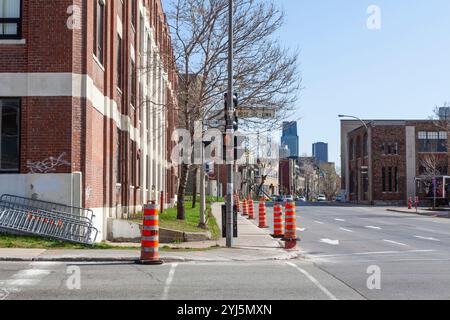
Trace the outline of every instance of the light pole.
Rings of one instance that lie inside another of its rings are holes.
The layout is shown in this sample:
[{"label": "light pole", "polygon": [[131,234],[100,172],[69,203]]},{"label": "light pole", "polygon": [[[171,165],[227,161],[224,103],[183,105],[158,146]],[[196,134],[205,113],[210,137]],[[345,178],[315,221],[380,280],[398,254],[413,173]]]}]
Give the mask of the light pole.
[{"label": "light pole", "polygon": [[[369,156],[368,163],[367,174],[369,175],[368,179],[369,183],[369,200],[372,205],[372,175],[371,154],[369,146],[369,139],[370,141],[369,134],[369,129],[365,121],[364,121],[358,117],[349,115],[338,115],[339,118],[352,118],[357,120],[361,122],[365,128],[365,129],[367,133],[367,140],[368,158]],[[364,141],[363,144],[364,146]]]},{"label": "light pole", "polygon": [[[228,43],[228,91],[227,100],[228,100],[226,113],[227,113],[226,133],[231,135],[232,139],[229,139],[228,143],[234,145],[233,128],[233,119],[234,113],[233,96],[233,46],[234,48],[233,37],[234,30],[233,27],[233,17],[234,5],[233,0],[229,0]],[[234,164],[227,157],[227,186],[226,217],[226,247],[231,248],[233,244],[233,215],[234,201],[233,197],[234,189]],[[230,149],[230,145],[226,146]]]}]

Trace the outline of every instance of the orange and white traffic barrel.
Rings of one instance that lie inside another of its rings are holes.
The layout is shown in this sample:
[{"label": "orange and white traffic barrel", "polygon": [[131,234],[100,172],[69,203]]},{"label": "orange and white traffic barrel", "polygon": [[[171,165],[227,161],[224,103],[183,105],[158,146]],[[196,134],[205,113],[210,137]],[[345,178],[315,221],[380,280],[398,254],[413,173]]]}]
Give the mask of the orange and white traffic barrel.
[{"label": "orange and white traffic barrel", "polygon": [[243,208],[242,215],[244,216],[248,216],[248,208],[247,201],[245,198],[243,201]]},{"label": "orange and white traffic barrel", "polygon": [[272,236],[275,238],[283,238],[284,236],[283,217],[283,212],[281,203],[277,202],[275,202],[274,207],[274,213],[273,217],[274,225],[274,232]]},{"label": "orange and white traffic barrel", "polygon": [[259,228],[268,228],[266,217],[266,208],[265,201],[266,200],[262,199],[261,200],[259,203]]},{"label": "orange and white traffic barrel", "polygon": [[249,201],[249,209],[248,207],[249,211],[248,214],[249,214],[248,218],[249,220],[253,220],[255,219],[254,204],[253,200],[251,198]]},{"label": "orange and white traffic barrel", "polygon": [[294,249],[298,243],[296,242],[300,240],[297,236],[296,217],[295,206],[295,202],[289,201],[287,203],[286,201],[285,218],[285,236],[281,239],[286,242],[285,243],[285,249]]},{"label": "orange and white traffic barrel", "polygon": [[137,264],[150,265],[159,265],[164,263],[160,258],[159,253],[159,213],[156,204],[148,204],[144,206],[144,217],[142,234],[141,249],[141,255],[140,259],[136,261]]}]

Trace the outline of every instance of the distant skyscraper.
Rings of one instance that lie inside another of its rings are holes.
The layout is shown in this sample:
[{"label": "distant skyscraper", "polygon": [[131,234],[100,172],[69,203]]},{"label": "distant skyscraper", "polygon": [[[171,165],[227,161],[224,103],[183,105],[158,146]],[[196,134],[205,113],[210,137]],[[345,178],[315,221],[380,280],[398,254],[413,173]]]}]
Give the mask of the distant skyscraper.
[{"label": "distant skyscraper", "polygon": [[328,145],[327,143],[319,142],[314,144],[313,145],[313,151],[312,149],[313,157],[319,162],[328,162]]},{"label": "distant skyscraper", "polygon": [[281,143],[282,147],[287,146],[289,150],[289,157],[298,157],[299,155],[299,140],[298,133],[297,122],[284,122],[283,125],[283,133],[281,139]]}]

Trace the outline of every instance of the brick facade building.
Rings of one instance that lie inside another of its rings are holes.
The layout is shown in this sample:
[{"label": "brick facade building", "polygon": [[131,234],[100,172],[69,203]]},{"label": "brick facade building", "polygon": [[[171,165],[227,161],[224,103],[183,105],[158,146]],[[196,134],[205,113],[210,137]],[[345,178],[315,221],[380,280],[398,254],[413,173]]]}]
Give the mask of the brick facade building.
[{"label": "brick facade building", "polygon": [[0,96],[0,193],[11,193],[91,208],[96,213],[96,225],[101,231],[101,240],[106,238],[108,219],[126,217],[141,209],[142,204],[150,200],[159,201],[161,192],[164,192],[164,204],[174,204],[178,170],[169,164],[172,128],[176,127],[177,79],[168,27],[160,0],[65,0],[51,1],[29,0],[0,0]]},{"label": "brick facade building", "polygon": [[430,120],[368,120],[364,121],[367,127],[363,126],[361,122],[344,120],[341,124],[342,144],[342,184],[348,200],[355,202],[363,202],[378,204],[405,204],[410,197],[420,196],[422,201],[427,200],[427,195],[418,181],[428,180],[427,163],[431,159],[436,169],[436,174],[440,176],[447,176],[449,171],[448,142],[447,132],[438,126],[436,121]]}]

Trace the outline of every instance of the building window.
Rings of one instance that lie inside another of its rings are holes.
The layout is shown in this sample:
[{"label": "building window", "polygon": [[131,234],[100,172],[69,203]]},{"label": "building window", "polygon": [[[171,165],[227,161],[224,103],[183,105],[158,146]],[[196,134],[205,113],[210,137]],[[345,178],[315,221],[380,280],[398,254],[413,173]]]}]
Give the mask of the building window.
[{"label": "building window", "polygon": [[394,172],[394,190],[397,194],[399,191],[399,180],[398,171],[398,167],[395,167]]},{"label": "building window", "polygon": [[136,7],[137,3],[136,0],[131,0],[131,21],[132,25],[136,30],[136,23],[137,5]]},{"label": "building window", "polygon": [[122,137],[121,130],[119,129],[117,129],[117,164],[116,162],[117,170],[117,181],[116,181],[119,185],[122,181]]},{"label": "building window", "polygon": [[22,35],[21,11],[21,0],[0,0],[0,39],[20,39]]},{"label": "building window", "polygon": [[363,140],[363,153],[364,157],[368,156],[368,136],[369,135],[365,134]]},{"label": "building window", "polygon": [[388,191],[391,192],[393,191],[393,187],[392,178],[393,176],[392,167],[389,167],[388,170]]},{"label": "building window", "polygon": [[356,158],[361,158],[362,152],[361,139],[358,135],[357,139],[356,150]]},{"label": "building window", "polygon": [[353,140],[351,140],[349,146],[349,159],[352,160],[354,159],[354,144]]},{"label": "building window", "polygon": [[135,107],[137,106],[137,102],[136,82],[137,81],[136,76],[136,68],[135,63],[132,59],[131,62],[131,71],[130,73],[131,77],[130,82],[131,80],[131,103],[133,107]]},{"label": "building window", "polygon": [[0,173],[11,172],[19,172],[20,164],[20,159],[19,154],[20,148],[19,144],[20,138],[20,99],[0,99]]},{"label": "building window", "polygon": [[95,9],[94,7],[95,13],[95,25],[94,48],[94,53],[100,63],[103,64],[104,60],[104,48],[105,16],[105,5],[104,0],[96,0],[94,3]]},{"label": "building window", "polygon": [[386,169],[384,166],[382,169],[382,191],[385,192],[387,191],[386,184]]},{"label": "building window", "polygon": [[443,131],[439,132],[428,132],[422,131],[418,133],[419,147],[419,152],[443,152],[441,153],[447,152],[448,148],[447,147],[448,136],[447,132]]},{"label": "building window", "polygon": [[382,155],[398,155],[399,153],[398,147],[398,143],[395,143],[392,142],[388,143],[383,143],[381,149],[382,147]]},{"label": "building window", "polygon": [[123,87],[123,74],[122,76],[123,70],[123,48],[122,39],[120,35],[118,35],[117,38],[117,86],[121,91]]}]

